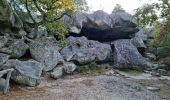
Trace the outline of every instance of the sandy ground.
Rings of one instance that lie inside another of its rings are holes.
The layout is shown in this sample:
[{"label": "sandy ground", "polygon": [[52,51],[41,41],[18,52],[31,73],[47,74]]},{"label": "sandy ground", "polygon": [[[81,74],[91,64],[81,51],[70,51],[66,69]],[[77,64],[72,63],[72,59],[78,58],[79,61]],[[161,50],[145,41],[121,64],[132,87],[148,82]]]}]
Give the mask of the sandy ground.
[{"label": "sandy ground", "polygon": [[9,92],[5,95],[0,94],[0,100],[168,100],[167,98],[162,99],[157,93],[153,93],[148,90],[147,90],[145,86],[137,83],[138,82],[128,80],[128,79],[118,76],[108,75],[90,76],[74,75],[70,75],[72,76],[67,76],[60,79],[56,80],[51,79],[49,76],[42,77],[42,81],[40,85],[37,87],[27,87],[16,85],[12,85],[10,92]]}]

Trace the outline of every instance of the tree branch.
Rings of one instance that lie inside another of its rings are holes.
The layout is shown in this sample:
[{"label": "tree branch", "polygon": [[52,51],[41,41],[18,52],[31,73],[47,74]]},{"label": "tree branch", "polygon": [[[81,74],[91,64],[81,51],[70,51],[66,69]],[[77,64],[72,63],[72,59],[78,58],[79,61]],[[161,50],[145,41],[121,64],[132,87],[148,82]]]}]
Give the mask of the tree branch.
[{"label": "tree branch", "polygon": [[31,12],[28,7],[28,0],[26,0],[25,4],[27,12],[28,12],[28,14],[32,20],[35,25],[36,23],[36,22],[32,15],[31,16]]},{"label": "tree branch", "polygon": [[72,16],[66,13],[63,13],[60,17],[56,18],[53,20],[49,20],[45,19],[45,21],[49,22],[53,22],[58,20],[62,18],[62,17],[66,15],[70,17]]}]

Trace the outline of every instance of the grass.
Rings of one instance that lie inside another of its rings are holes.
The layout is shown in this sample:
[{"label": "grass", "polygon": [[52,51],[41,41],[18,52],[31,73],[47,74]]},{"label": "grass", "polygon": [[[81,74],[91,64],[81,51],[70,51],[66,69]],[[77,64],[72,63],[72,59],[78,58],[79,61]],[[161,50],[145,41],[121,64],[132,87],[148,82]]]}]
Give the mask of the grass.
[{"label": "grass", "polygon": [[105,67],[104,65],[96,66],[98,65],[94,62],[92,62],[86,65],[78,66],[77,71],[79,73],[85,75],[97,75],[102,74],[107,71],[106,65]]},{"label": "grass", "polygon": [[143,73],[143,70],[141,69],[122,69],[124,70],[120,70],[120,72],[126,73],[126,74],[134,76],[141,75],[139,74]]}]

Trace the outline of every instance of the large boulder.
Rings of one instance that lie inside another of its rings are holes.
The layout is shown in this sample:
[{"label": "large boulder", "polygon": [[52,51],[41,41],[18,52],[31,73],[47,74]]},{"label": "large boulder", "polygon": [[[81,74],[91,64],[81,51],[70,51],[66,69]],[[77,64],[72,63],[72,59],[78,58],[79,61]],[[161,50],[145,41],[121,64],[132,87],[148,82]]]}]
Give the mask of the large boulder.
[{"label": "large boulder", "polygon": [[43,63],[45,66],[43,70],[45,71],[49,71],[53,69],[55,67],[56,67],[57,64],[62,63],[63,63],[64,59],[63,61],[63,58],[59,52],[59,48],[56,42],[57,42],[55,38],[53,37],[41,37],[43,38],[38,38],[33,41],[32,40],[29,44],[30,53],[33,59],[34,59],[39,62]]},{"label": "large boulder", "polygon": [[110,17],[112,20],[113,27],[123,26],[128,27],[136,27],[137,25],[136,26],[136,21],[134,17],[131,15],[125,12],[115,12],[111,14]]},{"label": "large boulder", "polygon": [[85,37],[70,37],[66,40],[68,41],[68,46],[62,49],[60,53],[61,53],[66,61],[75,61],[81,64],[85,64],[90,62],[94,60],[97,61],[103,61],[107,59],[110,55],[111,51],[112,51],[110,45],[101,43],[96,41],[90,40],[89,40]]},{"label": "large boulder", "polygon": [[29,86],[35,86],[39,85],[41,81],[40,77],[42,72],[43,66],[44,65],[34,60],[23,61],[15,60],[8,60],[4,65],[0,67],[2,69],[6,69],[13,68],[15,69],[12,73],[11,79],[15,81],[16,83]]},{"label": "large boulder", "polygon": [[[138,30],[136,27],[135,21],[133,17],[129,14],[125,12],[117,12],[109,15],[103,11],[97,11],[91,14],[88,14],[84,13],[73,16],[72,17],[70,20],[67,18],[64,19],[66,24],[70,29],[71,34],[69,35],[74,36],[85,36],[89,39],[101,41],[101,42],[106,41],[112,41],[118,39],[122,39],[131,38],[131,35],[136,33]],[[81,33],[79,34],[74,34],[76,33]]]},{"label": "large boulder", "polygon": [[10,57],[15,58],[19,58],[23,56],[26,52],[28,50],[28,46],[24,41],[24,39],[12,39],[8,37],[8,41],[4,41],[4,44],[2,41],[3,46],[0,48],[0,52],[5,53],[10,55]]},{"label": "large boulder", "polygon": [[138,52],[137,48],[133,45],[131,40],[127,39],[122,39],[120,40],[116,40],[114,43],[114,60],[115,68],[130,68],[139,67],[141,68],[150,67],[151,64]]}]

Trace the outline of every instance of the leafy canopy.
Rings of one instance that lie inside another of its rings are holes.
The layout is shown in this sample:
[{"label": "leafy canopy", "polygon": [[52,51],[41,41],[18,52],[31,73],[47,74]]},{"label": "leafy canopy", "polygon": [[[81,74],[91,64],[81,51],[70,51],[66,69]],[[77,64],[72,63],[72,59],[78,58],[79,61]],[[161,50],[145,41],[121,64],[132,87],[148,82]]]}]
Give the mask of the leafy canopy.
[{"label": "leafy canopy", "polygon": [[150,5],[146,4],[136,10],[136,15],[135,13],[139,26],[145,27],[148,26],[152,26],[155,34],[154,39],[151,44],[152,47],[169,46],[170,46],[170,27],[169,29],[170,25],[170,0],[157,0],[159,1],[158,3],[154,3]]},{"label": "leafy canopy", "polygon": [[[9,2],[14,10],[15,10],[20,17],[26,25],[30,27],[36,29],[34,30],[38,29],[39,26],[43,26],[47,28],[47,29],[50,33],[58,35],[60,39],[63,39],[64,37],[68,32],[67,28],[65,26],[63,21],[61,20],[60,20],[64,15],[68,15],[68,17],[70,13],[71,14],[74,9],[74,4],[73,0],[10,0]],[[27,18],[31,20],[29,22],[25,20]]]}]

